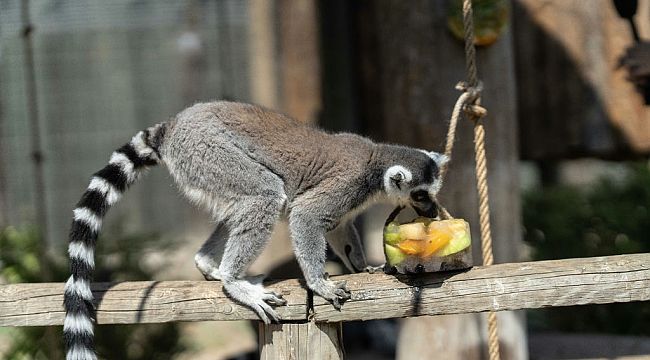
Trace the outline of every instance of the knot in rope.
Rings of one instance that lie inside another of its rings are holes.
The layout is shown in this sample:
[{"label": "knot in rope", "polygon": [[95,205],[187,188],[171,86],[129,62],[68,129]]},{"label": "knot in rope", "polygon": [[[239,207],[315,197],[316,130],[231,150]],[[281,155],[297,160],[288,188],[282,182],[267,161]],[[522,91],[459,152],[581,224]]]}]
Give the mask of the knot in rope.
[{"label": "knot in rope", "polygon": [[[483,88],[482,82],[477,81],[475,86],[469,86],[467,82],[461,80],[455,87],[457,90],[462,91],[453,108],[447,133],[444,153],[449,160],[451,159],[455,138],[458,119],[460,117],[461,111],[472,120],[476,123],[480,119],[487,115],[487,110],[480,105],[481,95]],[[443,165],[440,172],[441,182],[448,169],[448,163]]]},{"label": "knot in rope", "polygon": [[475,121],[487,115],[487,111],[484,107],[480,106],[481,95],[483,88],[483,84],[481,81],[477,81],[477,86],[469,86],[466,81],[461,81],[454,87],[458,90],[466,94],[468,94],[466,98],[463,98],[464,102],[461,106],[463,111],[473,120]]}]

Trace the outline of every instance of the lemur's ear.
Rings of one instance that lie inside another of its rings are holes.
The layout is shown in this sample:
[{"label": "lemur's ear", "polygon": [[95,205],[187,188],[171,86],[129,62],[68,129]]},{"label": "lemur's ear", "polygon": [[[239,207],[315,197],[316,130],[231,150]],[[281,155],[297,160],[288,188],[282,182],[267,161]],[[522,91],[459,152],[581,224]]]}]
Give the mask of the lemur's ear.
[{"label": "lemur's ear", "polygon": [[402,166],[396,165],[389,168],[386,172],[384,176],[385,186],[386,190],[402,190],[404,184],[410,182],[412,178],[412,173]]},{"label": "lemur's ear", "polygon": [[401,185],[405,177],[405,175],[401,172],[396,172],[390,176],[390,179],[393,185],[399,189],[401,190]]},{"label": "lemur's ear", "polygon": [[444,154],[439,153],[435,152],[431,151],[433,152],[429,152],[429,156],[434,160],[439,168],[445,165],[449,162],[449,157]]}]

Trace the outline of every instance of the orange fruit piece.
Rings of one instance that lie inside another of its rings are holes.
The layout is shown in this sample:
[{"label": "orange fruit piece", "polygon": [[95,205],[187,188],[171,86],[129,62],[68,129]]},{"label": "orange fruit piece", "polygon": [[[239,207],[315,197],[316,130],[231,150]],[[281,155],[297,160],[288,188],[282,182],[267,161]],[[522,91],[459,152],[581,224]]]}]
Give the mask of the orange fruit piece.
[{"label": "orange fruit piece", "polygon": [[417,240],[406,240],[397,244],[397,247],[403,252],[408,255],[417,255],[421,253],[423,248],[422,246],[425,241]]},{"label": "orange fruit piece", "polygon": [[422,250],[420,256],[425,257],[431,256],[434,253],[448,244],[453,236],[451,231],[431,231],[428,235],[428,239],[422,242],[423,243]]}]

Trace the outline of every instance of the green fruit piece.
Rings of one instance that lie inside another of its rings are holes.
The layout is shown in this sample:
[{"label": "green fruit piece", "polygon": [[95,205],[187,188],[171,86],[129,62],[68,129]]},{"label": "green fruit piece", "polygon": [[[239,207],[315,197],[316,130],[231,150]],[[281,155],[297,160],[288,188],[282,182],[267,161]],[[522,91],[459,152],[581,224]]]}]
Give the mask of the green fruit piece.
[{"label": "green fruit piece", "polygon": [[384,227],[384,233],[398,233],[399,231],[399,223],[395,222],[391,222]]},{"label": "green fruit piece", "polygon": [[399,233],[391,232],[384,232],[384,241],[386,244],[395,245],[400,242],[401,242],[401,238]]},{"label": "green fruit piece", "polygon": [[400,242],[401,240],[399,224],[396,222],[392,222],[385,226],[383,235],[384,239],[384,242],[388,244],[394,245]]},{"label": "green fruit piece", "polygon": [[386,244],[385,245],[385,252],[388,264],[391,265],[397,265],[399,264],[407,258],[407,255],[405,254],[399,249],[390,245]]},{"label": "green fruit piece", "polygon": [[468,230],[467,232],[459,236],[456,234],[449,242],[446,246],[436,252],[434,256],[446,256],[451,255],[466,249],[471,245],[471,238]]}]

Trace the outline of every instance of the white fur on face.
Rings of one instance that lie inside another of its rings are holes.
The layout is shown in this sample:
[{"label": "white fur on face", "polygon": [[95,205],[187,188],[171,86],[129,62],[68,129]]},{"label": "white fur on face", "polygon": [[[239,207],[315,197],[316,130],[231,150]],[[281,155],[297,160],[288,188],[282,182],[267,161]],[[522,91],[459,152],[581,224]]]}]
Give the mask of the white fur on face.
[{"label": "white fur on face", "polygon": [[[412,174],[409,170],[404,167],[400,165],[392,166],[385,172],[383,182],[384,180],[384,186],[386,193],[390,196],[404,197],[406,195],[408,198],[408,192],[402,189],[396,187],[391,178],[395,176],[400,173],[402,177],[402,183],[406,185],[412,181]],[[406,189],[409,186],[405,186]]]},{"label": "white fur on face", "polygon": [[431,197],[434,198],[436,197],[442,185],[442,182],[438,179],[434,181],[434,183],[429,186],[428,191]]}]

